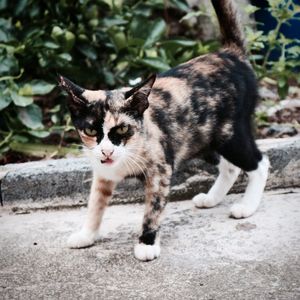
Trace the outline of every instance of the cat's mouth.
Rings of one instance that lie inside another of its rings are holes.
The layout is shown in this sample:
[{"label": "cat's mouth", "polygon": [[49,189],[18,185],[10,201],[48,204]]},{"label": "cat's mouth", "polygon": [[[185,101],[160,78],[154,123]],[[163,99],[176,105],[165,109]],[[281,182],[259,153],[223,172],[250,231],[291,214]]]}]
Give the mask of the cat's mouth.
[{"label": "cat's mouth", "polygon": [[111,164],[115,161],[110,158],[105,158],[107,159],[101,160],[102,165],[103,164]]}]

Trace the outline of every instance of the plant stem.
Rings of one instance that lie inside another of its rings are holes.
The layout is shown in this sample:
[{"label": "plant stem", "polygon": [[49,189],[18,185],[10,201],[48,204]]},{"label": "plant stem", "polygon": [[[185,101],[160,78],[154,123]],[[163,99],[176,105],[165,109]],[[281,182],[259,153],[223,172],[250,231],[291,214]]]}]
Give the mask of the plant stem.
[{"label": "plant stem", "polygon": [[21,69],[19,74],[15,76],[6,76],[0,77],[0,81],[11,80],[15,79],[19,79],[22,75],[24,71],[24,69]]},{"label": "plant stem", "polygon": [[[273,49],[272,50],[271,45],[269,45],[268,50],[266,53],[262,66],[263,70],[264,68],[264,73],[266,73],[266,67],[271,53]],[[276,39],[280,31],[282,24],[286,22],[288,20],[284,19],[279,19],[277,22],[277,24],[274,30],[275,36]],[[293,1],[290,0],[285,4],[287,8],[288,9],[292,2]],[[273,44],[272,46],[274,46]]]},{"label": "plant stem", "polygon": [[10,131],[9,133],[0,144],[0,148],[1,147],[7,143],[9,143],[12,136],[13,135],[13,131]]}]

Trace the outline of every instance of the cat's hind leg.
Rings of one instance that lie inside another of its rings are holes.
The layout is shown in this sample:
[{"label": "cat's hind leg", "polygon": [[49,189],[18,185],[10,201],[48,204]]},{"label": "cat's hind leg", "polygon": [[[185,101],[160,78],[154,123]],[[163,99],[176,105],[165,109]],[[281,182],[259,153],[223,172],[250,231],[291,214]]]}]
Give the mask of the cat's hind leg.
[{"label": "cat's hind leg", "polygon": [[219,152],[223,156],[229,161],[243,170],[247,173],[249,182],[244,195],[243,198],[232,206],[230,211],[233,218],[245,218],[251,216],[257,209],[260,203],[268,175],[269,161],[267,157],[262,155],[258,149],[251,133],[250,126],[249,128],[241,124],[230,141],[223,145]]},{"label": "cat's hind leg", "polygon": [[267,156],[264,156],[258,164],[257,169],[252,171],[247,172],[248,178],[249,181],[244,195],[242,199],[233,205],[230,210],[231,216],[235,218],[245,218],[251,216],[257,209],[260,203],[266,182],[267,181],[269,165],[269,161]]},{"label": "cat's hind leg", "polygon": [[218,166],[219,174],[215,182],[207,194],[203,193],[197,194],[199,195],[194,196],[192,200],[196,207],[203,208],[208,208],[213,207],[220,203],[224,198],[236,180],[240,172],[240,169],[232,164],[223,157],[222,156],[220,162]]}]

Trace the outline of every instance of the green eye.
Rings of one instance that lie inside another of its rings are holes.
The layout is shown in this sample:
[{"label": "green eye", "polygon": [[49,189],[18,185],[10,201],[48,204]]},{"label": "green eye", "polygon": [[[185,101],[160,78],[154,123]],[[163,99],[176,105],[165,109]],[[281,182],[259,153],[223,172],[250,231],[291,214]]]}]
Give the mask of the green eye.
[{"label": "green eye", "polygon": [[116,132],[120,135],[122,135],[126,133],[127,133],[128,129],[129,129],[128,126],[124,126],[117,128]]},{"label": "green eye", "polygon": [[85,134],[89,136],[93,137],[97,135],[97,131],[95,129],[85,128],[84,131]]}]

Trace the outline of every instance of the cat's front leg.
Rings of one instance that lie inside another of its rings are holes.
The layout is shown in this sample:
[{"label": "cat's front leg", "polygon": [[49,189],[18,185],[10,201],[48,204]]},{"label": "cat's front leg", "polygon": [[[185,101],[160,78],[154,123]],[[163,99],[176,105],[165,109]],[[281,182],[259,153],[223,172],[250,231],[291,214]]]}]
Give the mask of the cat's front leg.
[{"label": "cat's front leg", "polygon": [[147,178],[146,185],[146,204],[143,223],[142,228],[142,233],[139,238],[139,243],[135,245],[134,254],[136,258],[142,261],[148,261],[152,260],[156,258],[160,255],[160,249],[159,230],[161,218],[162,213],[166,204],[166,198],[169,192],[171,169],[168,165],[164,169],[160,168],[160,172],[154,175]]},{"label": "cat's front leg", "polygon": [[91,189],[88,205],[88,211],[86,220],[81,230],[72,234],[69,238],[67,244],[69,248],[81,248],[93,245],[97,237],[98,231],[102,218],[105,209],[112,195],[113,189],[115,185],[112,181],[105,180],[98,177],[94,174]]}]

